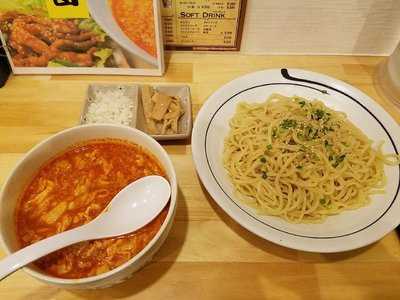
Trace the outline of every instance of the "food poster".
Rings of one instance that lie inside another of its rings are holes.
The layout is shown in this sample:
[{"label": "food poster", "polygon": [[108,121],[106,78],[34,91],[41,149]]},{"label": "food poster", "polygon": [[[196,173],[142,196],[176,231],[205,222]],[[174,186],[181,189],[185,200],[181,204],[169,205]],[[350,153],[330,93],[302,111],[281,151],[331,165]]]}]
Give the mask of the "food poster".
[{"label": "food poster", "polygon": [[165,43],[168,49],[180,49],[184,50],[188,49],[195,50],[240,50],[240,44],[246,5],[246,0],[162,0],[162,19],[164,30]]},{"label": "food poster", "polygon": [[159,0],[0,0],[0,27],[3,42],[6,46],[6,51],[14,72],[18,74],[37,73],[60,74],[114,74],[137,75],[162,75],[164,70],[163,46],[162,42],[160,9]]}]

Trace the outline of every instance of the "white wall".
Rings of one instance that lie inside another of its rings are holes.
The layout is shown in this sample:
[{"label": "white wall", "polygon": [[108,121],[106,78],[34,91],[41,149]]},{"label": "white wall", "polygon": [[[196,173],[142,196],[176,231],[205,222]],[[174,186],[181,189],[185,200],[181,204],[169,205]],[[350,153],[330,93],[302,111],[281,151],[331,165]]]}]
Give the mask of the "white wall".
[{"label": "white wall", "polygon": [[346,54],[369,55],[389,55],[400,40],[400,0],[248,0],[246,17],[243,34],[242,45],[242,52],[247,53],[278,54]]}]

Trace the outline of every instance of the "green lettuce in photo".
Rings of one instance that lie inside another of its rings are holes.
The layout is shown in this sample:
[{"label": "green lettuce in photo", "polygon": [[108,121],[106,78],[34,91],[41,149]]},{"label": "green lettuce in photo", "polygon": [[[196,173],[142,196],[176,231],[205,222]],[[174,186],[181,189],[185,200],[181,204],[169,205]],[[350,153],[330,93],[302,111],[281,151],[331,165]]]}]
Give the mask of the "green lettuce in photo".
[{"label": "green lettuce in photo", "polygon": [[98,37],[100,41],[104,42],[107,35],[106,34],[101,28],[92,18],[81,20],[78,26],[81,30],[84,30],[92,32],[96,34],[97,34]]},{"label": "green lettuce in photo", "polygon": [[47,14],[47,9],[46,0],[1,0],[0,3],[0,12],[17,11],[17,12],[26,13],[36,12],[42,14]]},{"label": "green lettuce in photo", "polygon": [[105,67],[105,64],[108,58],[113,54],[113,50],[109,48],[105,48],[99,50],[94,53],[94,56],[98,57],[99,59],[96,63],[96,67]]},{"label": "green lettuce in photo", "polygon": [[78,65],[65,60],[58,59],[54,59],[50,61],[49,60],[48,67],[81,67]]}]

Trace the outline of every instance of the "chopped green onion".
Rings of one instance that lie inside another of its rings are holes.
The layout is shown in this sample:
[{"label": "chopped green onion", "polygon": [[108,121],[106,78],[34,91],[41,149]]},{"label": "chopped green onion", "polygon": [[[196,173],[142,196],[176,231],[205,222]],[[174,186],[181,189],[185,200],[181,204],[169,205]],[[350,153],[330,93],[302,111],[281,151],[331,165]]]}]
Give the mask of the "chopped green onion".
[{"label": "chopped green onion", "polygon": [[280,127],[284,129],[295,128],[297,127],[297,121],[292,119],[285,119],[285,121],[284,119],[280,125]]},{"label": "chopped green onion", "polygon": [[267,163],[265,162],[267,161],[265,157],[261,157],[260,161],[263,163]]},{"label": "chopped green onion", "polygon": [[273,128],[272,135],[273,138],[276,138],[277,136],[277,129],[275,128]]},{"label": "chopped green onion", "polygon": [[305,136],[306,136],[308,140],[313,139],[315,139],[317,136],[319,132],[319,130],[308,125],[305,129]]},{"label": "chopped green onion", "polygon": [[312,116],[313,119],[318,120],[322,119],[324,117],[325,113],[326,112],[320,109],[316,109],[318,110],[315,110],[313,115]]},{"label": "chopped green onion", "polygon": [[344,153],[343,155],[341,155],[338,157],[336,159],[333,165],[334,168],[335,166],[335,168],[341,163],[342,163],[346,156]]},{"label": "chopped green onion", "polygon": [[315,139],[317,137],[319,130],[317,129],[315,129],[315,131],[312,137],[312,139]]},{"label": "chopped green onion", "polygon": [[267,147],[268,150],[271,150],[272,149],[272,145],[270,144],[268,144]]},{"label": "chopped green onion", "polygon": [[323,126],[323,129],[322,130],[325,134],[329,131],[334,131],[332,127]]}]

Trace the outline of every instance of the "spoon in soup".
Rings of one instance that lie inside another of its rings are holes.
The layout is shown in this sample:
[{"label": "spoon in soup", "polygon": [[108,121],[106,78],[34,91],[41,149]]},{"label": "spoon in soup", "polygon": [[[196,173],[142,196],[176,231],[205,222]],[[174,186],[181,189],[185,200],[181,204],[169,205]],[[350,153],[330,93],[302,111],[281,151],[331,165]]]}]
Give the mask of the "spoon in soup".
[{"label": "spoon in soup", "polygon": [[128,185],[118,193],[100,215],[91,221],[81,226],[60,233],[39,241],[24,248],[8,256],[0,262],[0,280],[28,264],[52,252],[73,244],[84,241],[112,237],[126,234],[137,230],[144,226],[154,219],[162,210],[166,205],[170,197],[171,189],[168,181],[160,176],[153,175],[144,177],[135,181]]}]

